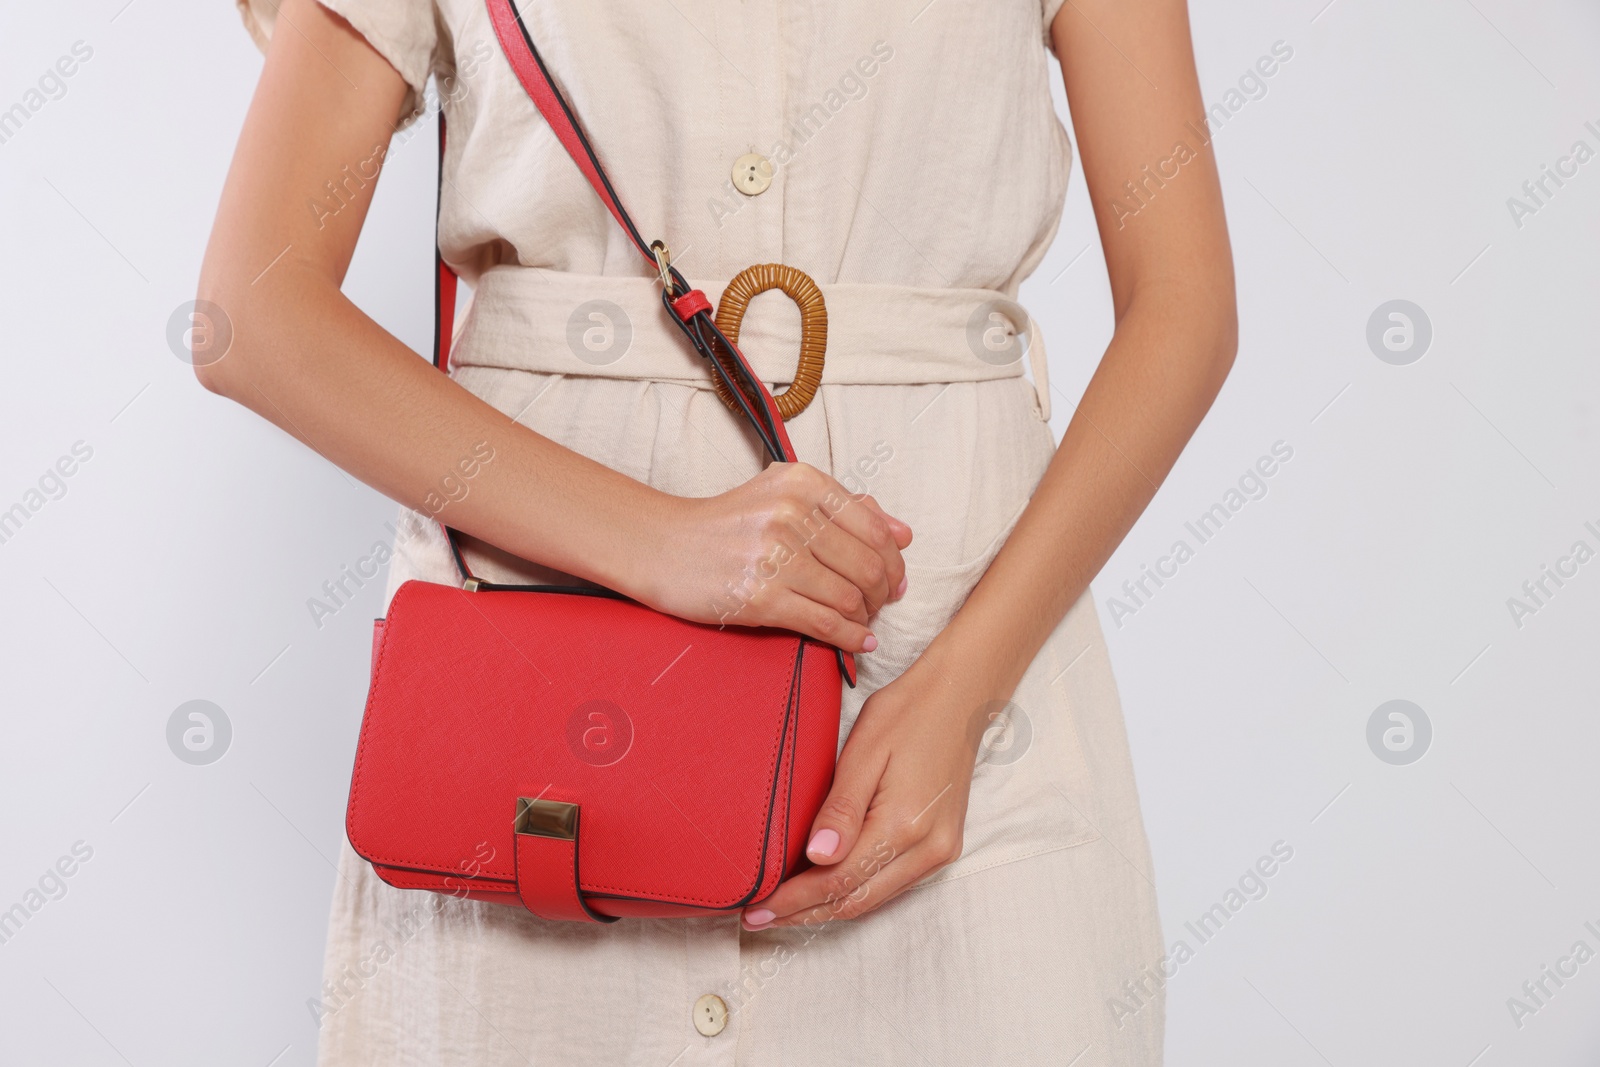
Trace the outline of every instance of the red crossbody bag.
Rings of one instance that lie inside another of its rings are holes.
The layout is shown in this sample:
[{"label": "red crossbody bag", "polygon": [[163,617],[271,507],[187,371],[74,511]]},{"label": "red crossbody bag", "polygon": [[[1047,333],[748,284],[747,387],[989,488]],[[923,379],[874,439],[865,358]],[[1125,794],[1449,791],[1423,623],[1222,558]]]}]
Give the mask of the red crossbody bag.
[{"label": "red crossbody bag", "polygon": [[[787,630],[695,624],[658,612],[609,591],[578,587],[496,585],[472,577],[453,531],[445,530],[464,582],[462,588],[414,580],[402,583],[375,629],[372,673],[348,802],[347,832],[353,848],[391,885],[524,906],[542,918],[606,922],[622,917],[692,916],[734,911],[762,899],[804,865],[805,838],[833,779],[843,682],[855,683],[852,657]],[[662,278],[666,313],[732,394],[774,461],[796,458],[772,396],[712,319],[710,301],[638,235],[510,0],[487,0],[492,22],[517,78],[634,245]],[[439,257],[435,364],[447,371],[457,278]]]}]

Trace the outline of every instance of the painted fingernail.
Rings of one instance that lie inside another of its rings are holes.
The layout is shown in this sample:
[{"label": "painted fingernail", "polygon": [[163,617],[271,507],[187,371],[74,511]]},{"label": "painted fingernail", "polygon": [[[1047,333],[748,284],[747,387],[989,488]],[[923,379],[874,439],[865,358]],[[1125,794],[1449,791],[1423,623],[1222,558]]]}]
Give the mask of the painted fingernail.
[{"label": "painted fingernail", "polygon": [[832,857],[840,842],[840,837],[837,831],[830,828],[826,828],[817,832],[811,840],[807,847],[807,853],[824,858]]},{"label": "painted fingernail", "polygon": [[869,633],[863,643],[863,651],[869,653],[875,650],[878,646],[878,642],[875,636]]},{"label": "painted fingernail", "polygon": [[907,590],[908,586],[908,577],[903,576],[902,580],[899,584],[896,591],[895,596],[896,599],[903,597]]},{"label": "painted fingernail", "polygon": [[746,925],[753,928],[765,926],[776,918],[775,913],[768,909],[761,908],[745,913],[743,918]]}]

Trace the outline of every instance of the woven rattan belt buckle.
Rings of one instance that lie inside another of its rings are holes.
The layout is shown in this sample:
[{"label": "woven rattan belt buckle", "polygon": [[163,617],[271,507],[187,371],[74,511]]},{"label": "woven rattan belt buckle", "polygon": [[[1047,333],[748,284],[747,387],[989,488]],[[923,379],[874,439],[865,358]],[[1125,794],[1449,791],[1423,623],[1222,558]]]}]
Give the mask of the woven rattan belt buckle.
[{"label": "woven rattan belt buckle", "polygon": [[[802,271],[785,265],[767,263],[749,267],[734,277],[724,290],[715,315],[715,324],[736,346],[739,342],[739,331],[750,300],[768,290],[779,289],[791,298],[800,309],[802,324],[799,356],[792,384],[782,393],[774,396],[780,415],[787,422],[805,410],[813,398],[822,378],[827,340],[827,313],[822,293],[816,283]],[[729,408],[738,411],[739,406],[729,387],[719,376],[715,382],[716,389]],[[731,357],[719,351],[716,356],[733,377]]]}]

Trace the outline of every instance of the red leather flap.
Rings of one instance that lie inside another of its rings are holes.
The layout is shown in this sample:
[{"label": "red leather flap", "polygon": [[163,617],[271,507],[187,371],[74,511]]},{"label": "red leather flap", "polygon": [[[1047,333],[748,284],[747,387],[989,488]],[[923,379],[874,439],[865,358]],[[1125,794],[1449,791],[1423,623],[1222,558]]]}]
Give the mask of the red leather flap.
[{"label": "red leather flap", "polygon": [[410,580],[397,591],[385,620],[359,743],[346,826],[355,851],[376,864],[464,878],[516,879],[513,821],[517,797],[559,796],[582,804],[581,883],[584,893],[673,900],[710,908],[737,906],[760,881],[770,834],[784,835],[786,827],[770,824],[785,726],[796,706],[802,638],[780,631],[695,625],[616,598],[566,593],[478,591]]}]

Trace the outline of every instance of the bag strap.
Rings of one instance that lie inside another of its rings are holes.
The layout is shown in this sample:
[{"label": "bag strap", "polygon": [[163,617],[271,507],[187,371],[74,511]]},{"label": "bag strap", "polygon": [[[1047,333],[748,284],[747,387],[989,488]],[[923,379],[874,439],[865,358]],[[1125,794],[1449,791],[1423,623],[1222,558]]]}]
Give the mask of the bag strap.
[{"label": "bag strap", "polygon": [[[660,239],[646,243],[617,195],[598,158],[536,48],[522,15],[512,0],[486,0],[492,24],[512,70],[556,136],[648,265],[656,270],[663,285],[662,302],[674,322],[732,392],[774,461],[795,461],[796,456],[775,401],[735,344],[725,336],[712,319],[712,304],[702,291],[692,288],[672,264],[666,243]],[[733,371],[740,380],[733,382],[713,351],[718,344],[733,357]]]},{"label": "bag strap", "polygon": [[[645,242],[617,195],[603,167],[563,95],[555,85],[513,0],[487,0],[490,17],[512,70],[557,137],[647,264],[656,271],[663,285],[662,301],[672,320],[727,387],[773,460],[793,462],[797,457],[773,398],[736,345],[714,323],[711,302],[702,291],[692,288],[671,261],[665,241]],[[435,322],[434,366],[447,372],[456,303],[457,278],[436,247]],[[442,111],[439,117],[440,200],[442,193],[446,125]],[[723,361],[714,357],[717,345],[731,355],[733,379]]]},{"label": "bag strap", "polygon": [[[438,178],[436,194],[435,249],[436,265],[434,299],[434,366],[448,375],[458,291],[458,276],[444,259],[437,240],[438,222],[442,208],[442,194],[447,127],[442,107],[438,114]],[[470,570],[455,531],[447,523],[440,522],[456,566],[466,588],[475,589],[482,583]]]}]

